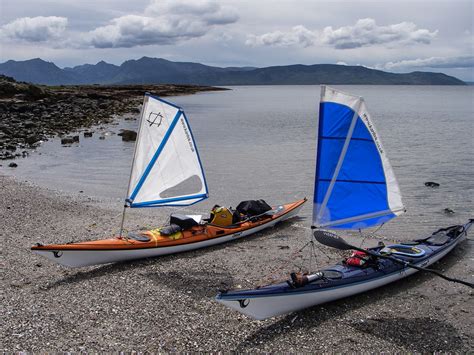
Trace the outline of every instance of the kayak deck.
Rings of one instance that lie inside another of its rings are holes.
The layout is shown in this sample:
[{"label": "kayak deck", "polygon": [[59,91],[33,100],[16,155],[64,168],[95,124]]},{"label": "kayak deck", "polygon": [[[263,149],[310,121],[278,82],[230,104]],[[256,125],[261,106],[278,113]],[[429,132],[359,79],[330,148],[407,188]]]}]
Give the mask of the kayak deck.
[{"label": "kayak deck", "polygon": [[63,244],[36,245],[31,247],[32,251],[63,265],[76,267],[143,258],[163,255],[192,250],[222,243],[250,235],[296,215],[302,206],[306,202],[306,198],[293,202],[275,207],[272,214],[262,216],[255,220],[248,220],[235,225],[225,227],[209,224],[198,225],[171,235],[162,235],[159,228],[138,233],[129,233],[130,237],[115,237],[99,240],[78,242]]},{"label": "kayak deck", "polygon": [[[388,259],[378,259],[375,265],[364,267],[351,266],[342,263],[326,268],[308,276],[314,279],[307,284],[297,288],[289,282],[283,282],[254,289],[225,291],[218,294],[216,300],[231,308],[256,319],[263,319],[331,301],[373,289],[395,281],[415,273],[417,270],[405,266]],[[437,243],[431,244],[426,241],[431,238],[440,239],[434,232],[432,237],[410,243],[412,247],[419,249],[415,255],[396,255],[398,259],[423,267],[433,264],[453,249],[458,243],[464,239],[471,224],[471,222],[464,226],[462,232],[452,237],[445,239],[443,243]],[[384,247],[377,247],[368,249],[379,253]]]}]

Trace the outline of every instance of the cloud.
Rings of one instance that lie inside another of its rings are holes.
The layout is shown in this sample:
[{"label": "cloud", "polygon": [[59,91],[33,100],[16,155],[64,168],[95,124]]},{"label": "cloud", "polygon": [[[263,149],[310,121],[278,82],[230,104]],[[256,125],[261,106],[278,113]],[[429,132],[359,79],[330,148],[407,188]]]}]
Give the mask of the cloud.
[{"label": "cloud", "polygon": [[303,26],[299,25],[292,28],[290,32],[285,32],[277,31],[264,34],[259,36],[255,35],[249,35],[246,41],[246,44],[252,46],[281,46],[283,47],[295,45],[300,45],[304,47],[308,47],[314,44],[317,39],[317,35]]},{"label": "cloud", "polygon": [[0,32],[2,36],[12,40],[19,40],[29,42],[43,42],[60,38],[63,34],[68,24],[68,18],[52,16],[46,17],[40,16],[38,17],[27,17],[19,18],[1,27]]},{"label": "cloud", "polygon": [[414,23],[407,22],[386,26],[378,26],[374,19],[367,18],[365,19],[359,19],[354,26],[346,26],[334,29],[330,26],[320,30],[311,31],[303,26],[297,26],[286,32],[278,31],[268,33],[261,35],[249,35],[246,44],[253,46],[291,46],[296,45],[307,47],[317,44],[322,45],[328,45],[337,49],[348,49],[380,45],[393,46],[397,45],[402,46],[416,44],[430,44],[437,34],[437,30],[431,32],[426,29],[418,29]]},{"label": "cloud", "polygon": [[474,56],[461,56],[457,57],[433,57],[421,59],[421,58],[409,60],[404,60],[396,62],[389,62],[380,67],[389,70],[398,70],[410,68],[448,68],[457,69],[470,68],[474,68]]},{"label": "cloud", "polygon": [[195,0],[191,1],[187,0],[153,0],[151,4],[146,8],[145,12],[157,16],[161,16],[165,14],[169,15],[195,17],[208,25],[221,25],[233,23],[238,20],[238,16],[234,9],[230,7],[222,6],[217,2],[212,0]]},{"label": "cloud", "polygon": [[128,48],[137,46],[174,44],[180,41],[201,37],[208,33],[213,27],[233,23],[238,20],[237,14],[230,8],[223,7],[217,2],[210,0],[197,0],[192,2],[180,0],[170,1],[162,1],[154,0],[141,15],[128,15],[112,19],[109,24],[95,29],[87,33],[83,39],[83,45],[99,48]]},{"label": "cloud", "polygon": [[334,30],[331,26],[324,28],[321,39],[323,43],[328,44],[338,49],[350,49],[383,44],[388,45],[397,44],[401,45],[422,44],[429,44],[433,38],[437,35],[438,30],[431,32],[426,29],[418,29],[414,23],[407,22],[386,26],[378,26],[373,19],[368,18],[358,20],[354,26],[345,26]]}]

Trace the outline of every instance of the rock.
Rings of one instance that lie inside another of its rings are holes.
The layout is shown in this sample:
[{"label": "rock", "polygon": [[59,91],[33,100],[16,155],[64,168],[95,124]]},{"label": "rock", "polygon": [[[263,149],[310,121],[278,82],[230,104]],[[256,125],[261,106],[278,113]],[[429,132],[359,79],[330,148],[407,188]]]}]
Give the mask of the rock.
[{"label": "rock", "polygon": [[15,163],[13,162],[8,165],[8,166],[12,168],[15,168],[19,166]]},{"label": "rock", "polygon": [[69,136],[65,137],[61,139],[61,144],[64,145],[69,144],[73,144],[74,142],[74,141],[73,137]]},{"label": "rock", "polygon": [[0,159],[5,160],[9,159],[13,159],[14,158],[13,154],[12,154],[9,152],[8,151],[4,151],[3,154],[0,154]]},{"label": "rock", "polygon": [[455,212],[453,209],[449,208],[445,208],[444,211],[445,214],[454,214]]},{"label": "rock", "polygon": [[122,137],[122,141],[136,141],[137,134],[138,133],[132,130],[123,130],[122,132],[118,134],[118,135]]},{"label": "rock", "polygon": [[434,188],[435,187],[439,187],[440,185],[439,183],[428,181],[430,182],[425,182],[425,186]]},{"label": "rock", "polygon": [[93,136],[93,132],[87,131],[88,132],[84,132],[84,137],[92,137]]},{"label": "rock", "polygon": [[36,123],[30,120],[29,121],[25,121],[23,125],[26,128],[31,128],[36,127]]},{"label": "rock", "polygon": [[32,145],[41,140],[41,137],[35,134],[31,135],[29,135],[25,140],[26,143],[30,145]]},{"label": "rock", "polygon": [[[91,137],[92,127],[102,124],[116,124],[114,117],[126,114],[125,119],[136,119],[143,96],[143,92],[153,90],[158,95],[192,93],[202,90],[209,90],[209,88],[202,88],[198,91],[196,87],[175,85],[129,86],[57,86],[53,87],[39,86],[15,81],[13,78],[6,77],[0,74],[0,159],[12,159],[17,155],[21,156],[17,149],[33,149],[49,136],[63,136],[68,139],[61,141],[64,147],[78,141],[71,141],[70,133],[82,128],[88,128],[88,133],[84,133],[84,137]],[[136,141],[136,133],[125,133],[124,141]]]}]

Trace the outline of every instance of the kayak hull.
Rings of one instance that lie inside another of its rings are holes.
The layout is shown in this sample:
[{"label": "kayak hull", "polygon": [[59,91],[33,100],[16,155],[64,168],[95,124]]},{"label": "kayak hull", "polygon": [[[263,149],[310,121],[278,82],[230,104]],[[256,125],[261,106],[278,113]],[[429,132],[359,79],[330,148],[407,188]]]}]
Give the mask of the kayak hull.
[{"label": "kayak hull", "polygon": [[173,254],[208,247],[243,238],[271,227],[278,223],[296,216],[307,199],[303,199],[289,204],[278,206],[278,212],[271,216],[252,222],[247,222],[238,227],[227,228],[210,225],[195,227],[180,234],[179,238],[172,238],[164,237],[153,231],[149,231],[150,242],[143,242],[131,239],[117,237],[103,240],[76,243],[44,245],[38,245],[31,248],[33,252],[61,265],[71,267],[79,267],[125,261]]},{"label": "kayak hull", "polygon": [[[233,291],[221,293],[216,297],[217,301],[228,307],[255,319],[261,320],[329,302],[368,291],[394,282],[416,273],[417,269],[409,268],[389,262],[385,272],[375,272],[371,275],[370,270],[366,269],[365,278],[363,271],[361,276],[352,275],[353,281],[341,279],[333,282],[329,280],[326,285],[315,286],[310,284],[299,288],[292,288],[286,283],[261,288],[253,290]],[[470,223],[465,226],[465,231],[445,245],[439,247],[427,246],[427,247],[416,245],[417,248],[427,249],[424,257],[417,261],[410,261],[418,266],[426,267],[440,260],[466,238]],[[324,270],[345,272],[346,269],[354,269],[354,267],[337,265]],[[400,258],[406,260],[407,258]]]}]

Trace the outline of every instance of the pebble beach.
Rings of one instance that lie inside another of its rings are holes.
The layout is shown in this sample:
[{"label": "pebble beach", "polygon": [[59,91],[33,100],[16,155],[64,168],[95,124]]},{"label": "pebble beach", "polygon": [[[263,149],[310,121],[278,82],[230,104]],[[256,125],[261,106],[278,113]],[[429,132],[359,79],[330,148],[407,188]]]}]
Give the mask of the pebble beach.
[{"label": "pebble beach", "polygon": [[[473,291],[467,287],[424,274],[418,274],[389,286],[360,295],[264,321],[251,320],[218,304],[214,299],[219,289],[252,287],[273,280],[284,280],[300,265],[308,264],[306,252],[297,252],[309,239],[308,222],[297,218],[245,239],[206,249],[152,259],[74,269],[64,268],[34,254],[28,249],[34,244],[99,239],[116,233],[121,215],[121,204],[111,205],[92,197],[57,192],[0,174],[0,204],[2,251],[1,295],[2,312],[0,352],[97,352],[101,351],[172,352],[210,351],[215,352],[439,352],[469,352],[474,348],[473,315]],[[471,280],[474,273],[472,240],[467,240],[433,267],[451,276]],[[135,227],[167,224],[166,211],[146,211],[129,217],[128,226]],[[321,267],[340,261],[344,254],[318,245],[313,263]],[[375,245],[378,239],[365,240],[365,246]]]}]

